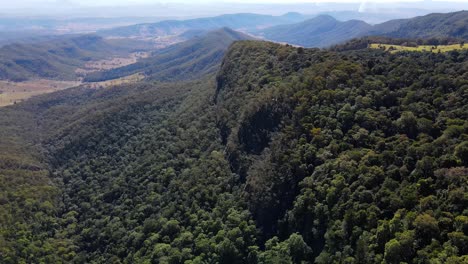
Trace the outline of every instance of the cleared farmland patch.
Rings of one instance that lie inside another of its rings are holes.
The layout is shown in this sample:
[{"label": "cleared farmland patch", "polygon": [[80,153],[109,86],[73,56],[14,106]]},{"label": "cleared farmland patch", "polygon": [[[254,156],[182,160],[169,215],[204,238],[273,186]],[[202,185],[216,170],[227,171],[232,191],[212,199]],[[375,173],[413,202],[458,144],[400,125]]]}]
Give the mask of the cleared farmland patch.
[{"label": "cleared farmland patch", "polygon": [[372,43],[374,44],[370,44],[369,48],[376,49],[380,49],[394,53],[397,52],[405,51],[424,52],[431,52],[436,53],[443,52],[447,52],[451,51],[456,50],[468,49],[468,45],[461,44],[443,45],[422,45],[414,47],[405,46],[399,45],[388,44],[376,43]]},{"label": "cleared farmland patch", "polygon": [[37,80],[33,80],[21,82],[0,81],[0,107],[6,106],[21,102],[33,96],[49,93],[73,87],[77,86],[82,83],[78,81],[59,81],[43,79],[39,79]]},{"label": "cleared farmland patch", "polygon": [[89,73],[105,70],[108,70],[121,67],[135,63],[139,60],[143,58],[147,58],[150,54],[147,52],[136,52],[127,57],[118,57],[100,60],[94,61],[89,62],[85,64],[83,68],[78,68],[75,72],[79,74],[85,75]]},{"label": "cleared farmland patch", "polygon": [[99,82],[83,83],[84,86],[90,88],[94,89],[105,88],[126,84],[135,83],[143,80],[144,79],[144,75],[139,73],[135,74],[111,80],[103,81]]}]

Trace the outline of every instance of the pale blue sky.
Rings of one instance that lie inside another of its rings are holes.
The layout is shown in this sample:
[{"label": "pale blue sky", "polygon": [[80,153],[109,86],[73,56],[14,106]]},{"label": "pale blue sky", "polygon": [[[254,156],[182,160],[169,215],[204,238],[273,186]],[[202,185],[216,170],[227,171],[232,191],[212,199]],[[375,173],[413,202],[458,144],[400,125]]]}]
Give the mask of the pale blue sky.
[{"label": "pale blue sky", "polygon": [[[279,15],[288,12],[298,12],[306,14],[328,11],[338,11],[342,10],[379,12],[383,9],[396,11],[397,9],[418,10],[426,10],[430,12],[449,12],[468,8],[468,0],[340,0],[0,0],[0,15],[52,16],[71,17],[119,17],[123,16],[156,17],[195,17],[244,12]],[[410,17],[414,14],[402,14],[402,17]],[[420,12],[413,15],[421,15]]]},{"label": "pale blue sky", "polygon": [[[257,3],[282,3],[286,4],[295,3],[323,3],[332,2],[353,3],[372,2],[381,3],[404,2],[422,2],[428,0],[400,0],[396,1],[392,0],[322,0],[220,0],[200,0],[196,1],[182,0],[112,0],[16,0],[12,1],[6,0],[0,0],[0,8],[29,7],[54,4],[69,5],[91,6],[128,5],[156,4],[184,3],[182,2],[193,4],[220,3],[220,2],[229,3],[234,3],[236,2],[252,4]],[[446,0],[452,2],[468,2],[468,0]],[[445,1],[443,0],[435,0],[438,1]]]}]

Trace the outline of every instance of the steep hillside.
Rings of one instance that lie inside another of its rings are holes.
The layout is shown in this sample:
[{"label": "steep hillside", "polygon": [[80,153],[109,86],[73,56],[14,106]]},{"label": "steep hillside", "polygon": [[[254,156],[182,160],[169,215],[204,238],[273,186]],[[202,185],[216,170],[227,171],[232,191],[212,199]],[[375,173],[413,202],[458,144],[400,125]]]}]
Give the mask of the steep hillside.
[{"label": "steep hillside", "polygon": [[243,13],[245,14],[230,14],[213,17],[184,20],[167,20],[156,23],[140,24],[132,26],[123,27],[101,31],[98,33],[105,36],[117,36],[121,37],[140,36],[140,37],[149,36],[154,37],[154,36],[177,35],[189,30],[204,30],[208,31],[224,27],[228,27],[234,29],[252,30],[260,28],[282,24],[298,22],[305,19],[302,15],[295,13],[289,13],[282,16],[276,16],[253,14]]},{"label": "steep hillside", "polygon": [[41,42],[37,44],[12,44],[0,47],[0,79],[7,80],[19,81],[35,77],[55,79],[72,80],[76,78],[75,70],[90,60],[97,60],[119,55],[127,54],[133,51],[149,47],[140,42],[129,40],[105,40],[99,36],[89,35],[81,36],[63,37],[48,41]]},{"label": "steep hillside", "polygon": [[372,26],[362,21],[353,20],[341,22],[328,15],[322,15],[297,24],[289,25],[283,25],[272,27],[262,31],[261,35],[267,39],[308,47],[324,47],[356,37],[369,30]]},{"label": "steep hillside", "polygon": [[173,45],[169,47],[155,52],[151,57],[141,60],[137,63],[103,72],[98,72],[88,75],[84,80],[89,82],[115,79],[137,73],[142,73],[150,80],[159,80],[163,81],[176,80],[187,80],[197,78],[200,76],[216,72],[226,51],[234,41],[252,39],[252,38],[246,35],[232,30],[228,28],[222,28],[222,29],[210,32],[185,42]]},{"label": "steep hillside", "polygon": [[[468,66],[468,52],[452,52],[448,54],[383,54],[377,51],[363,51],[338,54],[247,42],[234,45],[228,54],[218,75],[217,100],[220,132],[226,145],[226,156],[233,171],[246,181],[246,194],[250,211],[265,239],[275,236],[288,241],[295,232],[299,233],[308,247],[301,246],[298,255],[289,245],[291,261],[306,260],[310,263],[388,263],[436,261],[460,263],[467,261],[468,248],[463,245],[468,233],[463,226],[467,224],[466,194],[468,175],[466,150],[468,120],[467,97],[463,95],[468,87],[466,70]],[[275,238],[266,241],[266,248],[276,250],[285,247]],[[444,255],[453,248],[457,254]]]},{"label": "steep hillside", "polygon": [[[0,146],[28,147],[18,153],[18,162],[1,163],[0,180],[1,195],[0,263],[8,263],[290,263],[466,263],[468,253],[467,242],[468,120],[467,82],[468,52],[390,54],[375,49],[339,53],[315,49],[307,49],[256,41],[241,41],[233,44],[227,52],[217,76],[181,83],[149,83],[98,90],[78,88],[31,99],[27,102],[0,109],[0,117],[9,129],[1,131]],[[24,180],[30,175],[22,171],[7,177],[14,171],[23,168],[35,172],[44,171],[45,181]],[[16,186],[22,187],[12,193],[5,193]],[[37,185],[51,188],[32,188]]]}]

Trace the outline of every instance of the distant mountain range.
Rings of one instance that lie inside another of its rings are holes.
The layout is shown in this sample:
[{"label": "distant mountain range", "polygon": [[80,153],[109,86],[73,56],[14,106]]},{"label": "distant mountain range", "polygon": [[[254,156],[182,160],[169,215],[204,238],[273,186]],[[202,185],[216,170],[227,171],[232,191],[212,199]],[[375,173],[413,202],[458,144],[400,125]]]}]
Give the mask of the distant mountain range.
[{"label": "distant mountain range", "polygon": [[123,37],[140,36],[138,37],[153,36],[176,35],[181,34],[189,30],[214,30],[224,27],[228,27],[237,30],[252,31],[277,25],[301,22],[309,17],[296,13],[288,13],[281,16],[277,16],[254,14],[244,13],[242,14],[230,14],[213,17],[184,20],[168,20],[155,23],[149,23],[130,26],[120,27],[112,29],[99,31],[98,34],[105,36],[114,36]]},{"label": "distant mountain range", "polygon": [[157,35],[176,34],[190,40],[157,51],[150,57],[133,64],[110,70],[92,73],[85,77],[85,81],[95,82],[115,79],[137,73],[143,73],[147,79],[164,81],[189,80],[194,76],[215,72],[225,52],[231,43],[238,40],[252,39],[252,37],[235,31],[226,27],[206,34],[206,29],[223,25],[229,25],[233,27],[247,29],[255,35],[259,35],[268,40],[293,44],[308,47],[326,47],[347,41],[351,39],[366,36],[377,36],[407,38],[429,38],[436,37],[467,38],[467,24],[468,12],[462,11],[448,14],[435,14],[409,19],[393,20],[373,26],[359,20],[339,21],[329,15],[323,15],[298,23],[274,26],[263,29],[253,29],[284,21],[299,20],[304,17],[293,12],[280,17],[246,14],[228,15],[211,18],[182,21],[166,21],[154,24],[136,25],[131,27],[119,28],[107,32],[106,34],[117,34],[129,36],[136,35],[140,36],[153,34]]},{"label": "distant mountain range", "polygon": [[362,35],[362,33],[370,30],[372,26],[360,20],[352,20],[344,22],[340,22],[331,16],[327,15],[321,15],[312,19],[296,24],[275,26],[258,32],[258,34],[267,39],[275,41],[289,43],[302,46],[313,47],[322,47],[348,40],[355,37]]},{"label": "distant mountain range", "polygon": [[[308,47],[326,47],[344,42],[357,37],[368,36],[384,36],[402,38],[417,38],[450,37],[468,39],[468,10],[450,13],[433,14],[407,19],[391,20],[380,24],[372,25],[360,20],[353,19],[345,21],[341,21],[336,18],[358,17],[354,14],[346,13],[336,13],[323,14],[312,18],[298,13],[290,13],[280,16],[263,15],[246,13],[242,14],[232,14],[213,17],[184,20],[168,20],[155,23],[141,24],[99,31],[98,34],[107,37],[126,37],[151,38],[169,36],[184,36],[184,40],[200,33],[224,27],[228,27],[237,30],[250,33],[272,41],[288,43]],[[364,19],[370,17],[375,20],[370,14],[365,14],[359,19]]]},{"label": "distant mountain range", "polygon": [[341,22],[328,15],[321,15],[311,19],[298,23],[287,25],[280,25],[257,31],[256,33],[269,40],[288,43],[308,47],[325,47],[346,41],[356,37],[367,36],[383,36],[401,38],[417,38],[450,37],[464,39],[468,39],[468,11],[461,11],[459,12],[434,14],[408,19],[393,20],[373,26],[362,21],[358,20],[352,20]]},{"label": "distant mountain range", "polygon": [[85,81],[93,82],[114,79],[137,73],[142,73],[150,80],[170,81],[171,80],[188,80],[206,74],[215,72],[220,64],[225,53],[231,44],[235,41],[254,39],[247,35],[228,28],[223,28],[218,30],[212,31],[203,36],[199,36],[187,41],[173,45],[155,52],[151,57],[143,59],[136,63],[126,66],[106,71],[92,73],[85,78]]},{"label": "distant mountain range", "polygon": [[422,38],[445,37],[450,37],[464,39],[468,39],[468,11],[458,11],[460,12],[446,13],[435,13],[409,19],[393,20],[374,26],[372,31],[369,32],[370,35],[381,35],[398,38]]}]

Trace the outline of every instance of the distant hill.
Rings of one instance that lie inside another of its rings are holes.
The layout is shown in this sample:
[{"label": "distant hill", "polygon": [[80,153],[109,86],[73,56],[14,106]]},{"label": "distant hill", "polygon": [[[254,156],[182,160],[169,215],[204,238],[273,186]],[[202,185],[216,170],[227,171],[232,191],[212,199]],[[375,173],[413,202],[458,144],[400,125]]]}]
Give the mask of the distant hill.
[{"label": "distant hill", "polygon": [[460,12],[446,13],[436,13],[410,19],[394,20],[377,25],[373,29],[370,33],[373,35],[384,35],[389,37],[404,38],[431,38],[450,37],[468,39],[468,11],[458,11]]},{"label": "distant hill", "polygon": [[303,15],[296,13],[290,13],[280,16],[263,15],[246,13],[242,13],[238,14],[230,14],[213,17],[184,20],[168,20],[155,23],[149,23],[130,26],[120,27],[112,29],[99,31],[98,34],[105,36],[117,36],[121,37],[140,36],[153,36],[158,35],[162,36],[167,35],[181,34],[189,30],[212,30],[224,27],[228,27],[234,29],[241,29],[249,31],[282,24],[295,23],[302,21],[306,19]]},{"label": "distant hill", "polygon": [[387,22],[372,26],[360,20],[352,20],[341,22],[328,15],[321,15],[309,20],[294,24],[276,26],[256,32],[267,39],[280,42],[284,42],[309,47],[325,47],[344,42],[357,37],[368,36],[381,36],[397,38],[451,38],[468,39],[468,11],[461,11],[459,12],[440,14],[431,14],[410,19],[391,20]]},{"label": "distant hill", "polygon": [[296,24],[275,26],[261,31],[261,35],[267,39],[281,42],[285,42],[298,45],[310,47],[324,47],[334,43],[340,42],[359,36],[364,32],[370,30],[372,26],[362,21],[356,20],[352,20],[344,22],[340,22],[331,16],[327,15],[321,15],[312,19]]},{"label": "distant hill", "polygon": [[83,36],[64,37],[34,44],[12,44],[4,46],[0,48],[0,79],[16,81],[20,81],[36,77],[67,80],[71,80],[77,77],[75,73],[76,68],[81,66],[92,59],[95,60],[103,59],[110,56],[127,54],[132,51],[144,48],[139,41],[125,40],[104,40],[102,37],[94,35],[81,35]]},{"label": "distant hill", "polygon": [[223,28],[218,30],[209,32],[205,35],[199,36],[185,42],[179,43],[158,51],[150,57],[133,64],[119,68],[113,69],[108,71],[92,73],[85,78],[85,81],[94,82],[115,79],[137,73],[143,73],[148,79],[165,81],[172,80],[188,80],[206,74],[215,72],[218,68],[226,51],[234,41],[252,39],[252,37],[228,28]]}]

